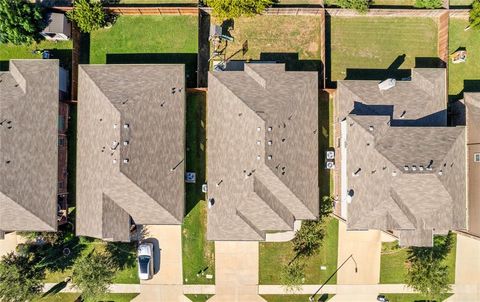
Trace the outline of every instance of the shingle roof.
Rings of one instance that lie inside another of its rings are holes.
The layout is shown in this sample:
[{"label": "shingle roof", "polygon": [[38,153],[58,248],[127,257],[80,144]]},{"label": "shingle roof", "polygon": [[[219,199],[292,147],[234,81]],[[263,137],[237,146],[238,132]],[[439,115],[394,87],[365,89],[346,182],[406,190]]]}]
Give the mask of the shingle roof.
[{"label": "shingle roof", "polygon": [[184,212],[185,103],[186,99],[184,65],[80,65],[79,72],[77,166],[77,234],[101,238],[108,240],[129,241],[130,215],[136,224],[181,224]]},{"label": "shingle roof", "polygon": [[209,200],[214,200],[214,204],[208,212],[207,239],[212,240],[264,240],[266,231],[292,230],[294,219],[313,219],[318,216],[319,198],[318,174],[318,78],[315,72],[286,72],[284,64],[245,64],[244,71],[220,72],[209,72],[207,148],[208,148],[207,175],[209,184],[208,193]]},{"label": "shingle roof", "polygon": [[[400,244],[405,245],[432,246],[433,242],[432,235],[444,233],[451,229],[466,229],[466,204],[465,127],[447,127],[443,120],[440,104],[444,104],[443,111],[446,111],[446,96],[439,97],[439,101],[429,98],[425,99],[423,94],[416,95],[415,99],[407,98],[408,92],[424,86],[426,93],[431,89],[444,91],[445,81],[441,87],[415,84],[415,75],[419,74],[418,70],[413,70],[413,79],[409,82],[400,82],[387,93],[397,93],[403,97],[394,94],[384,100],[394,115],[373,110],[357,112],[352,102],[360,91],[366,94],[360,99],[366,109],[372,104],[381,107],[377,83],[372,81],[340,81],[336,104],[346,113],[346,106],[351,105],[351,112],[346,118],[346,156],[346,168],[347,192],[342,192],[342,199],[346,198],[352,200],[347,205],[347,225],[349,229],[378,229],[399,231]],[[407,127],[394,123],[393,119],[404,120],[397,115],[405,110],[414,114],[410,119],[412,124]],[[421,74],[444,79],[444,72],[421,71]],[[366,88],[372,89],[373,103],[368,97]],[[431,116],[437,112],[439,119],[426,119],[422,116]],[[426,78],[421,81],[437,82]]]},{"label": "shingle roof", "polygon": [[0,231],[28,230],[37,231],[55,231],[57,227],[57,189],[58,141],[59,64],[58,60],[11,60],[9,66],[10,72],[0,72],[0,226]]}]

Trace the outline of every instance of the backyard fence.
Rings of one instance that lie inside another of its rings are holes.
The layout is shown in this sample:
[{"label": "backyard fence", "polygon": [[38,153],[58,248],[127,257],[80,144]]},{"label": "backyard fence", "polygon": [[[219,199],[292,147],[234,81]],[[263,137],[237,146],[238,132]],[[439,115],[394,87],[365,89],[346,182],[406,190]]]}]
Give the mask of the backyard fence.
[{"label": "backyard fence", "polygon": [[437,40],[438,40],[437,48],[438,56],[442,61],[446,63],[448,62],[449,50],[448,44],[449,34],[449,16],[448,11],[445,11],[439,16],[438,21],[438,36]]},{"label": "backyard fence", "polygon": [[467,9],[451,9],[450,8],[449,13],[450,18],[454,18],[468,20],[469,18],[469,10]]},{"label": "backyard fence", "polygon": [[356,17],[362,16],[389,17],[428,17],[432,18],[439,17],[447,10],[441,9],[428,10],[412,9],[370,9],[364,13],[359,13],[354,10],[343,9],[333,8],[327,8],[325,10],[329,16],[333,16]]},{"label": "backyard fence", "polygon": [[[199,9],[195,7],[105,7],[105,10],[115,14],[122,15],[194,15],[198,15]],[[64,6],[62,7],[52,7],[53,10],[65,12],[70,10],[73,8],[70,6]]]}]

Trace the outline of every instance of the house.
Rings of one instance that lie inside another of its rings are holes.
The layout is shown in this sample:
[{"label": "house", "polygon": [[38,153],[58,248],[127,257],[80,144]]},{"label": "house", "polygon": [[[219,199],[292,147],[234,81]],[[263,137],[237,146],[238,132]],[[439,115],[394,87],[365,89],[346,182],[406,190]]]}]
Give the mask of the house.
[{"label": "house", "polygon": [[207,112],[207,145],[208,211],[207,240],[242,240],[261,241],[266,239],[266,233],[292,230],[296,220],[317,219],[319,211],[318,158],[318,76],[316,72],[293,72],[285,71],[285,64],[257,64],[244,64],[244,71],[221,71],[209,73],[208,105]]},{"label": "house", "polygon": [[464,93],[464,99],[466,107],[467,144],[467,156],[468,178],[468,232],[474,235],[480,237],[480,167],[480,132],[479,128],[480,122],[480,93]]},{"label": "house", "polygon": [[64,13],[56,13],[54,12],[49,15],[49,19],[47,27],[40,33],[45,39],[55,41],[63,41],[71,39],[71,31],[72,27],[71,23],[67,18]]},{"label": "house", "polygon": [[445,69],[412,69],[411,79],[399,81],[391,80],[380,83],[373,81],[339,81],[335,100],[337,109],[336,125],[341,131],[339,145],[341,156],[341,194],[340,198],[341,216],[347,220],[347,230],[360,230],[375,229],[390,232],[399,237],[400,246],[433,246],[433,235],[446,233],[450,230],[463,230],[467,228],[466,181],[466,134],[465,127],[447,127],[447,116],[446,73]]},{"label": "house", "polygon": [[59,130],[59,120],[65,119],[69,109],[65,109],[66,104],[59,104],[59,60],[10,60],[8,72],[0,72],[0,162],[0,229],[0,238],[8,231],[56,231],[58,223],[66,220],[67,201],[59,202],[67,193],[66,188],[59,188],[58,182],[66,179],[66,175],[60,175],[60,171],[66,170],[66,165],[59,164],[59,149],[66,149],[66,143],[59,147],[59,142],[65,133]]},{"label": "house", "polygon": [[79,65],[77,157],[77,186],[76,231],[77,235],[89,236],[111,241],[129,241],[131,228],[137,224],[168,225],[181,224],[184,214],[185,192],[184,188],[185,156],[185,114],[186,98],[184,65]]}]

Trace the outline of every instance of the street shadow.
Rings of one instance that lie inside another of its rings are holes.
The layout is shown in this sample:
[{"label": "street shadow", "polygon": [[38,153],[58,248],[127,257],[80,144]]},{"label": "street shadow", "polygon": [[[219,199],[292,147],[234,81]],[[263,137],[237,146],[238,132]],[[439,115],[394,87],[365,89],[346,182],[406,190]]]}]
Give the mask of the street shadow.
[{"label": "street shadow", "polygon": [[153,254],[154,260],[154,274],[158,273],[160,269],[161,259],[160,260],[161,254],[161,249],[158,240],[155,238],[148,238],[143,241],[145,242],[152,243],[154,246],[154,250]]},{"label": "street shadow", "polygon": [[109,64],[185,64],[187,87],[196,87],[197,83],[197,53],[136,53],[132,54],[106,54],[106,63]]},{"label": "street shadow", "polygon": [[322,73],[324,69],[323,63],[319,60],[301,60],[298,53],[277,53],[261,52],[259,61],[263,61],[281,63],[285,63],[286,71],[316,71],[318,74],[318,78],[319,88],[323,88],[321,87],[323,83]]}]

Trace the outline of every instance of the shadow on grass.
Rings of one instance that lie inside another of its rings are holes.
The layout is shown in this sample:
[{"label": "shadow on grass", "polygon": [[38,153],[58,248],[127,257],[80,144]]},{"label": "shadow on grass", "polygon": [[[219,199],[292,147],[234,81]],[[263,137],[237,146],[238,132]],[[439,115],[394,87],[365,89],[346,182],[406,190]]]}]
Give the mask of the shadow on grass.
[{"label": "shadow on grass", "polygon": [[61,282],[60,282],[54,286],[42,295],[42,297],[46,297],[50,295],[54,295],[58,293],[62,290],[67,286],[68,282],[64,281],[63,281]]},{"label": "shadow on grass", "polygon": [[134,267],[136,262],[136,252],[135,245],[129,242],[128,243],[118,242],[108,242],[106,246],[106,250],[112,255],[112,259],[116,265],[118,267],[122,270],[129,268]]},{"label": "shadow on grass", "polygon": [[185,215],[187,215],[197,204],[200,200],[205,199],[205,195],[202,191],[202,186],[205,182],[206,160],[205,154],[206,128],[206,93],[192,93],[187,96],[186,130],[186,151],[187,155],[186,160],[186,169],[187,171],[196,173],[196,183],[192,184],[188,183],[186,185],[186,206]]},{"label": "shadow on grass", "polygon": [[133,54],[106,54],[106,63],[109,64],[185,64],[187,84],[188,87],[196,87],[197,83],[197,53],[137,53]]}]

